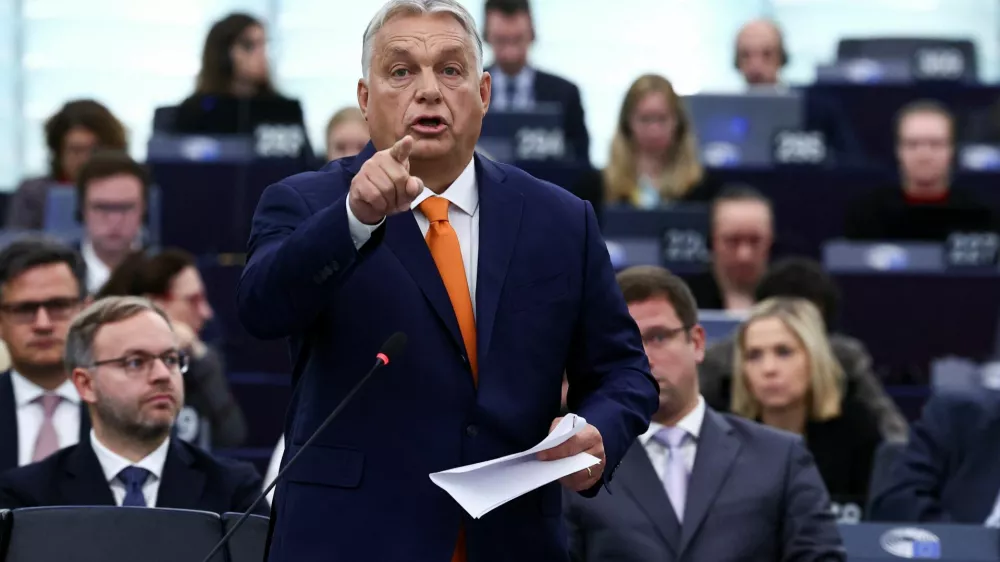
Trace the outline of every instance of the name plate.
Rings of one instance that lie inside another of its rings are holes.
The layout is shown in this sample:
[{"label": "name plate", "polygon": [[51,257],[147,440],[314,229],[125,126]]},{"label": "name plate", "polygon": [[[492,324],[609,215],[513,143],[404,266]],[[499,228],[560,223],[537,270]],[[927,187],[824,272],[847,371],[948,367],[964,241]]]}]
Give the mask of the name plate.
[{"label": "name plate", "polygon": [[293,158],[299,156],[305,144],[305,133],[299,125],[259,125],[254,132],[254,149],[257,156],[261,158]]},{"label": "name plate", "polygon": [[676,227],[667,227],[663,232],[661,239],[662,264],[669,269],[676,268],[686,269],[691,266],[701,266],[707,263],[710,257],[705,231],[694,228]]},{"label": "name plate", "polygon": [[955,233],[949,236],[945,244],[945,263],[950,268],[987,268],[992,269],[997,266],[1000,253],[1000,237],[995,233]]},{"label": "name plate", "polygon": [[775,134],[773,142],[773,159],[776,164],[785,165],[820,165],[826,162],[828,151],[825,136],[821,131],[797,130],[780,130]]},{"label": "name plate", "polygon": [[967,65],[964,52],[956,47],[939,46],[941,47],[926,47],[917,49],[914,53],[912,68],[913,75],[917,80],[940,81],[959,81],[965,77]]},{"label": "name plate", "polygon": [[567,152],[564,132],[560,129],[550,129],[538,127],[527,127],[517,130],[515,137],[515,153],[518,160],[525,161],[540,161],[564,158]]}]

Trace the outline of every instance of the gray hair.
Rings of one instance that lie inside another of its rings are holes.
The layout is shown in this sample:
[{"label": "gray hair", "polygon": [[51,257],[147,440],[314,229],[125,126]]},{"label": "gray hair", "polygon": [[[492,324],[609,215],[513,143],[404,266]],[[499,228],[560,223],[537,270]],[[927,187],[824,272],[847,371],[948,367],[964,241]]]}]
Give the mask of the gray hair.
[{"label": "gray hair", "polygon": [[483,46],[474,19],[467,9],[456,0],[388,0],[371,20],[365,31],[363,38],[362,67],[364,79],[368,80],[373,58],[374,42],[374,37],[383,26],[391,19],[400,15],[425,15],[443,13],[448,13],[455,17],[475,44],[475,54],[476,70],[480,75],[483,70]]},{"label": "gray hair", "polygon": [[169,319],[162,310],[146,298],[134,296],[113,296],[100,299],[92,304],[74,318],[68,330],[64,354],[64,367],[71,373],[73,369],[91,367],[94,361],[93,352],[93,344],[97,331],[105,325],[124,321],[146,311],[154,312],[159,315],[173,328]]}]

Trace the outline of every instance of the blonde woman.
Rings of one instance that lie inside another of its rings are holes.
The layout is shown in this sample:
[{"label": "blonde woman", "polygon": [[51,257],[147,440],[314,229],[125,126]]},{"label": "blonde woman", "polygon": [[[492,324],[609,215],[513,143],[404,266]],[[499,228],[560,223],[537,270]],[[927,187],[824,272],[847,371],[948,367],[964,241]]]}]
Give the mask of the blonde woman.
[{"label": "blonde woman", "polygon": [[578,193],[601,192],[610,205],[623,204],[645,209],[655,208],[670,202],[693,199],[707,199],[709,195],[702,196],[705,173],[699,159],[696,135],[689,117],[680,98],[669,80],[660,75],[646,74],[634,81],[624,98],[610,152],[609,162],[603,172],[587,175],[578,188]]},{"label": "blonde woman", "polygon": [[329,121],[326,130],[326,140],[327,160],[331,161],[348,156],[353,156],[361,152],[370,140],[368,125],[362,112],[356,107],[346,107],[337,111]]},{"label": "blonde woman", "polygon": [[877,421],[863,405],[859,404],[845,387],[843,373],[831,350],[822,316],[811,302],[798,298],[771,298],[756,305],[738,331],[734,355],[734,373],[731,408],[733,413],[803,436],[834,502],[865,504],[874,454],[881,439]]}]

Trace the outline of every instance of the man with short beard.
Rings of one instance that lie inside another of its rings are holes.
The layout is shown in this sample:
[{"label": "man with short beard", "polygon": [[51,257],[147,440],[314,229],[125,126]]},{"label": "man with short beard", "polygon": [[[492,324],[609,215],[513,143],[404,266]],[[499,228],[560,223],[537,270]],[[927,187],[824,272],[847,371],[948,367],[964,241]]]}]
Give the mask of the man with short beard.
[{"label": "man with short beard", "polygon": [[[89,409],[93,427],[88,439],[60,451],[41,462],[13,470],[0,477],[0,508],[82,505],[177,508],[221,513],[247,510],[261,489],[261,478],[252,466],[229,460],[216,459],[192,445],[170,437],[171,428],[183,403],[183,374],[188,365],[188,357],[180,350],[178,339],[165,313],[147,300],[139,297],[108,297],[87,308],[72,322],[66,339],[65,366],[78,393]],[[260,505],[255,513],[268,515],[267,505]]]}]

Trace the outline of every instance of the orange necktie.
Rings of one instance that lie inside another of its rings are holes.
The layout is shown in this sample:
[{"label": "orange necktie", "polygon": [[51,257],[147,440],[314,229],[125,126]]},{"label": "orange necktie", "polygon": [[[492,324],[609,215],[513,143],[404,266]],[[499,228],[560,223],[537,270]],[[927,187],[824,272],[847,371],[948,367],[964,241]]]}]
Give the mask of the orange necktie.
[{"label": "orange necktie", "polygon": [[[426,240],[450,299],[456,316],[472,370],[474,382],[477,382],[478,365],[477,361],[476,326],[470,293],[458,237],[448,218],[449,200],[432,196],[422,202],[418,207],[430,223]],[[460,527],[456,546],[451,562],[466,562],[465,536],[464,527]]]}]

